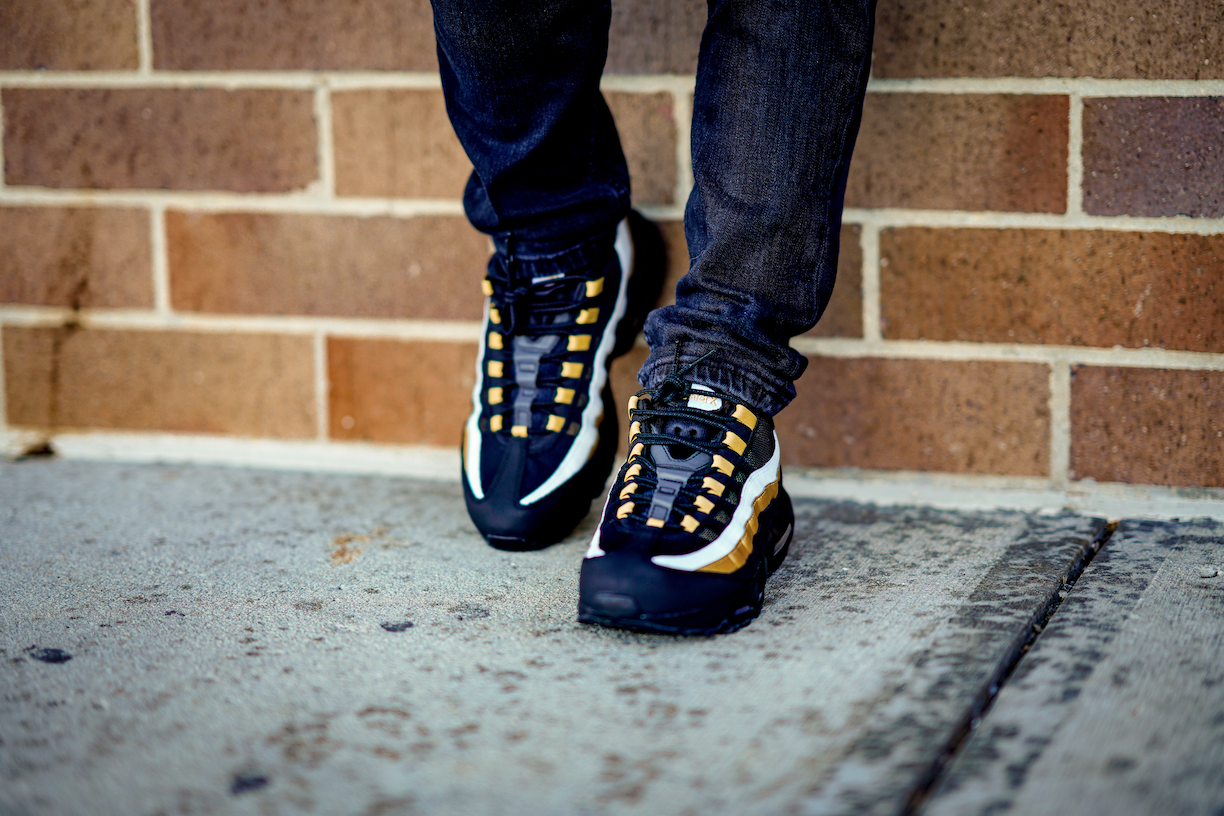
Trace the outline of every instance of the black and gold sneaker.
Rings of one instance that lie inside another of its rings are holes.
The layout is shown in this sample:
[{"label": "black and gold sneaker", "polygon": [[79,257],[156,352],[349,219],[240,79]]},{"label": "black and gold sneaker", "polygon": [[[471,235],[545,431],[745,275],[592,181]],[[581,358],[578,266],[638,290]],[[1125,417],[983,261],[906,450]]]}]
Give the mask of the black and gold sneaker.
[{"label": "black and gold sneaker", "polygon": [[709,388],[672,376],[657,389],[640,392],[629,401],[629,455],[608,495],[602,522],[591,543],[581,569],[579,621],[620,628],[678,634],[713,634],[734,631],[749,623],[761,611],[766,580],[785,559],[792,535],[794,517],[791,501],[782,487],[778,444],[772,418]]},{"label": "black and gold sneaker", "polygon": [[543,548],[568,534],[588,512],[591,499],[600,494],[613,465],[618,441],[618,420],[607,378],[611,361],[630,349],[658,295],[664,271],[663,245],[656,227],[635,213],[622,222],[588,265],[574,272],[531,276],[512,258],[493,257],[484,286],[487,300],[473,396],[473,409],[465,427],[462,455],[465,499],[471,519],[490,545],[501,549],[522,550]]}]

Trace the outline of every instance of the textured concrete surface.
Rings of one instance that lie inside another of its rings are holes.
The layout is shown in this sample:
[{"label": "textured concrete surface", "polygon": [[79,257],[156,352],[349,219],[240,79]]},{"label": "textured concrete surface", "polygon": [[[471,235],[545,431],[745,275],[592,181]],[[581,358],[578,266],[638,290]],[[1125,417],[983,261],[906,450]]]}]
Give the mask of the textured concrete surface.
[{"label": "textured concrete surface", "polygon": [[902,813],[920,805],[1023,653],[1103,539],[1103,522],[1079,516],[956,512],[799,500],[792,556],[771,582],[762,618],[730,637],[691,639],[626,634],[575,623],[577,572],[592,520],[561,544],[541,553],[511,554],[488,549],[468,524],[458,486],[391,478],[267,472],[241,469],[31,460],[0,465],[0,814],[314,813],[475,814]]},{"label": "textured concrete surface", "polygon": [[1224,522],[1201,520],[1190,523],[1124,521],[1083,575],[1055,618],[1000,695],[984,726],[974,733],[926,809],[930,816],[1010,812],[1054,814],[1174,813],[1216,815],[1224,805],[1224,581]]},{"label": "textured concrete surface", "polygon": [[774,579],[763,618],[733,637],[692,640],[636,636],[576,624],[576,576],[591,521],[563,545],[535,554],[505,554],[486,548],[465,518],[458,487],[400,480],[227,470],[29,461],[3,466],[3,611],[2,807],[11,813],[297,812],[546,813],[756,813],[850,807],[884,813],[897,810],[1048,605],[1067,569],[1083,556],[1099,525],[1087,518],[954,513],[801,502],[794,556]]}]

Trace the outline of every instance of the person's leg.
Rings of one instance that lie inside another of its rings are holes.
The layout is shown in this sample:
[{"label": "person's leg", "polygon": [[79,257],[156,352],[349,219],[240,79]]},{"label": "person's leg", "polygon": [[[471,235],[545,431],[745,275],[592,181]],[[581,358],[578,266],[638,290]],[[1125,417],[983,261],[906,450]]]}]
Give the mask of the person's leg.
[{"label": "person's leg", "polygon": [[690,271],[677,285],[676,304],[652,313],[645,328],[651,354],[640,375],[644,386],[655,387],[668,375],[713,351],[713,355],[691,369],[689,378],[719,388],[770,415],[778,413],[795,395],[793,384],[805,368],[805,358],[788,347],[789,339],[813,327],[826,306],[834,285],[845,183],[869,72],[875,0],[808,0],[786,3],[710,1],[710,19],[702,42],[693,111],[692,152],[695,185],[686,209],[685,228],[691,259]]},{"label": "person's leg", "polygon": [[629,208],[629,178],[615,126],[598,87],[606,57],[611,3],[586,0],[564,2],[432,0],[439,66],[449,118],[474,167],[463,198],[466,212],[473,226],[502,242],[512,237],[519,244],[575,245],[600,232],[612,230]]},{"label": "person's leg", "polygon": [[612,469],[618,434],[617,414],[608,385],[608,365],[631,347],[662,278],[662,250],[656,231],[639,218],[629,218],[629,179],[615,127],[598,87],[606,55],[610,7],[606,1],[472,3],[465,0],[433,0],[439,62],[448,115],[474,166],[463,200],[471,224],[491,236],[496,248],[485,277],[486,309],[470,415],[464,430],[463,482],[469,515],[491,546],[508,549],[542,548],[569,533],[585,514]]},{"label": "person's leg", "polygon": [[789,339],[814,325],[827,304],[833,286],[845,182],[869,70],[874,7],[872,0],[776,2],[713,0],[699,60],[692,135],[695,184],[684,219],[692,264],[677,288],[676,304],[653,312],[645,325],[651,353],[639,377],[647,389],[630,399],[630,454],[614,483],[580,575],[579,619],[583,622],[681,634],[709,634],[736,630],[761,611],[766,579],[785,559],[793,528],[793,510],[781,483],[780,454],[772,417],[790,401],[806,360],[788,347]]}]

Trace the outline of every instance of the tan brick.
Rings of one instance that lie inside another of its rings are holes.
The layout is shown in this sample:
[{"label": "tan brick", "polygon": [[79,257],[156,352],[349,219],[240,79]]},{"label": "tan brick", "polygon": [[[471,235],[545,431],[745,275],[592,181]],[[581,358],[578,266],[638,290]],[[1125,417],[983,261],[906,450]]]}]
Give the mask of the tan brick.
[{"label": "tan brick", "polygon": [[337,195],[358,196],[460,199],[472,167],[452,129],[446,113],[441,91],[424,90],[375,89],[335,93],[332,98]]},{"label": "tan brick", "polygon": [[875,93],[866,96],[862,123],[849,175],[845,204],[850,207],[979,210],[1061,213],[1065,211],[1067,188],[1068,100],[1065,96]]},{"label": "tan brick", "polygon": [[1098,0],[1035,4],[1026,0],[997,0],[989,4],[948,3],[943,0],[896,0],[879,4],[874,49],[873,76],[880,78],[904,77],[1087,76],[1106,78],[1162,78],[1207,79],[1224,77],[1224,20],[1218,0],[1195,0],[1159,5],[1133,0]]},{"label": "tan brick", "polygon": [[114,70],[135,69],[138,65],[137,26],[136,5],[128,0],[5,0],[0,5],[0,70]]},{"label": "tan brick", "polygon": [[174,70],[229,70],[280,69],[437,71],[437,63],[431,10],[428,0],[363,0],[359,2],[336,2],[332,0],[296,0],[292,2],[249,2],[245,0],[153,0],[151,9],[154,61],[156,68]]},{"label": "tan brick", "polygon": [[80,308],[115,307],[149,307],[153,305],[149,214],[140,210],[94,208],[0,207],[0,302]]},{"label": "tan brick", "polygon": [[312,94],[307,91],[191,89],[55,89],[7,89],[3,91],[5,172],[8,184],[95,189],[212,189],[245,192],[279,192],[303,188],[317,177]]},{"label": "tan brick", "polygon": [[227,313],[396,318],[480,319],[484,302],[480,287],[490,250],[486,238],[473,230],[462,216],[423,216],[405,219],[385,217],[360,218],[302,214],[209,213],[168,211],[166,218],[172,306],[177,310]]},{"label": "tan brick", "polygon": [[1219,218],[1224,214],[1224,97],[1184,98],[1138,98],[1085,99],[1084,104],[1083,165],[1084,211],[1098,215],[1167,216],[1184,215]]},{"label": "tan brick", "polygon": [[819,322],[807,335],[814,337],[863,337],[862,310],[862,273],[861,226],[854,224],[843,224],[840,235],[840,249],[837,267],[837,279],[829,304]]},{"label": "tan brick", "polygon": [[881,232],[881,314],[885,338],[981,342],[1143,347],[1149,346],[1196,351],[1224,351],[1224,236],[1079,230],[907,229],[887,229]]},{"label": "tan brick", "polygon": [[676,145],[677,134],[672,95],[668,93],[645,94],[624,92],[608,92],[605,96],[615,119],[631,177],[632,195],[635,204],[674,204],[677,178]]},{"label": "tan brick", "polygon": [[1173,370],[1079,366],[1072,370],[1071,437],[1071,476],[1076,479],[1179,486],[1224,487],[1224,371]]},{"label": "tan brick", "polygon": [[8,420],[16,426],[139,430],[229,434],[254,437],[301,438],[315,435],[315,413],[313,349],[310,338],[254,334],[223,334],[152,331],[83,330],[78,328],[27,328],[7,326],[3,331]]},{"label": "tan brick", "polygon": [[1049,472],[1050,429],[1048,367],[1028,363],[813,357],[806,372],[797,383],[798,399],[777,417],[785,465],[843,468],[890,469],[1045,477]]},{"label": "tan brick", "polygon": [[609,38],[609,48],[606,73],[619,74],[674,74],[691,75],[695,73],[701,38],[707,15],[706,3],[702,0],[620,0],[613,4]]},{"label": "tan brick", "polygon": [[385,443],[460,446],[463,425],[471,409],[471,393],[475,380],[476,344],[470,343],[381,340],[333,337],[328,339],[328,368],[330,383],[330,434],[333,439],[370,441]]}]

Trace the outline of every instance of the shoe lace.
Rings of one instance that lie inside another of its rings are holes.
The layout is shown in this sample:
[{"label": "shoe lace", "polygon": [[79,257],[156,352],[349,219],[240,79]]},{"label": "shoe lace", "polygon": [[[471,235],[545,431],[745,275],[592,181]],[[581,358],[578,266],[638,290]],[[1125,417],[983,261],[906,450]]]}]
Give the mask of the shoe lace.
[{"label": "shoe lace", "polygon": [[[694,392],[692,383],[684,378],[694,367],[715,353],[711,351],[682,368],[677,368],[656,387],[640,393],[636,406],[630,410],[631,427],[638,429],[634,436],[634,449],[640,443],[645,451],[656,445],[664,446],[675,459],[689,460],[696,452],[705,453],[710,460],[724,449],[724,433],[731,428],[733,417],[688,406],[688,399]],[[652,457],[639,456],[632,461],[641,465],[633,479],[636,484],[634,509],[628,516],[640,522],[646,520],[654,493],[661,483],[657,466]],[[678,486],[676,498],[672,505],[674,509],[693,506],[699,496],[705,494],[701,487],[702,481],[691,477],[707,473],[710,467],[698,467]],[[715,506],[735,497],[731,494],[726,494]],[[688,428],[688,435],[677,431]]]},{"label": "shoe lace", "polygon": [[[553,414],[556,407],[562,403],[560,395],[567,394],[567,405],[580,398],[573,389],[563,388],[564,364],[584,349],[574,349],[567,338],[593,328],[588,321],[581,320],[584,302],[588,297],[589,269],[532,277],[524,275],[512,254],[491,264],[487,276],[491,307],[497,309],[499,320],[495,330],[501,335],[502,349],[490,350],[490,357],[502,361],[504,381],[502,401],[516,413],[527,404],[532,414]],[[516,369],[515,337],[524,340],[518,346],[520,352],[530,357],[529,370],[520,378]],[[557,339],[550,345],[539,342],[551,337]],[[541,430],[528,422],[527,430]],[[506,424],[500,429],[508,431],[514,426]],[[550,430],[561,430],[553,425]]]}]

